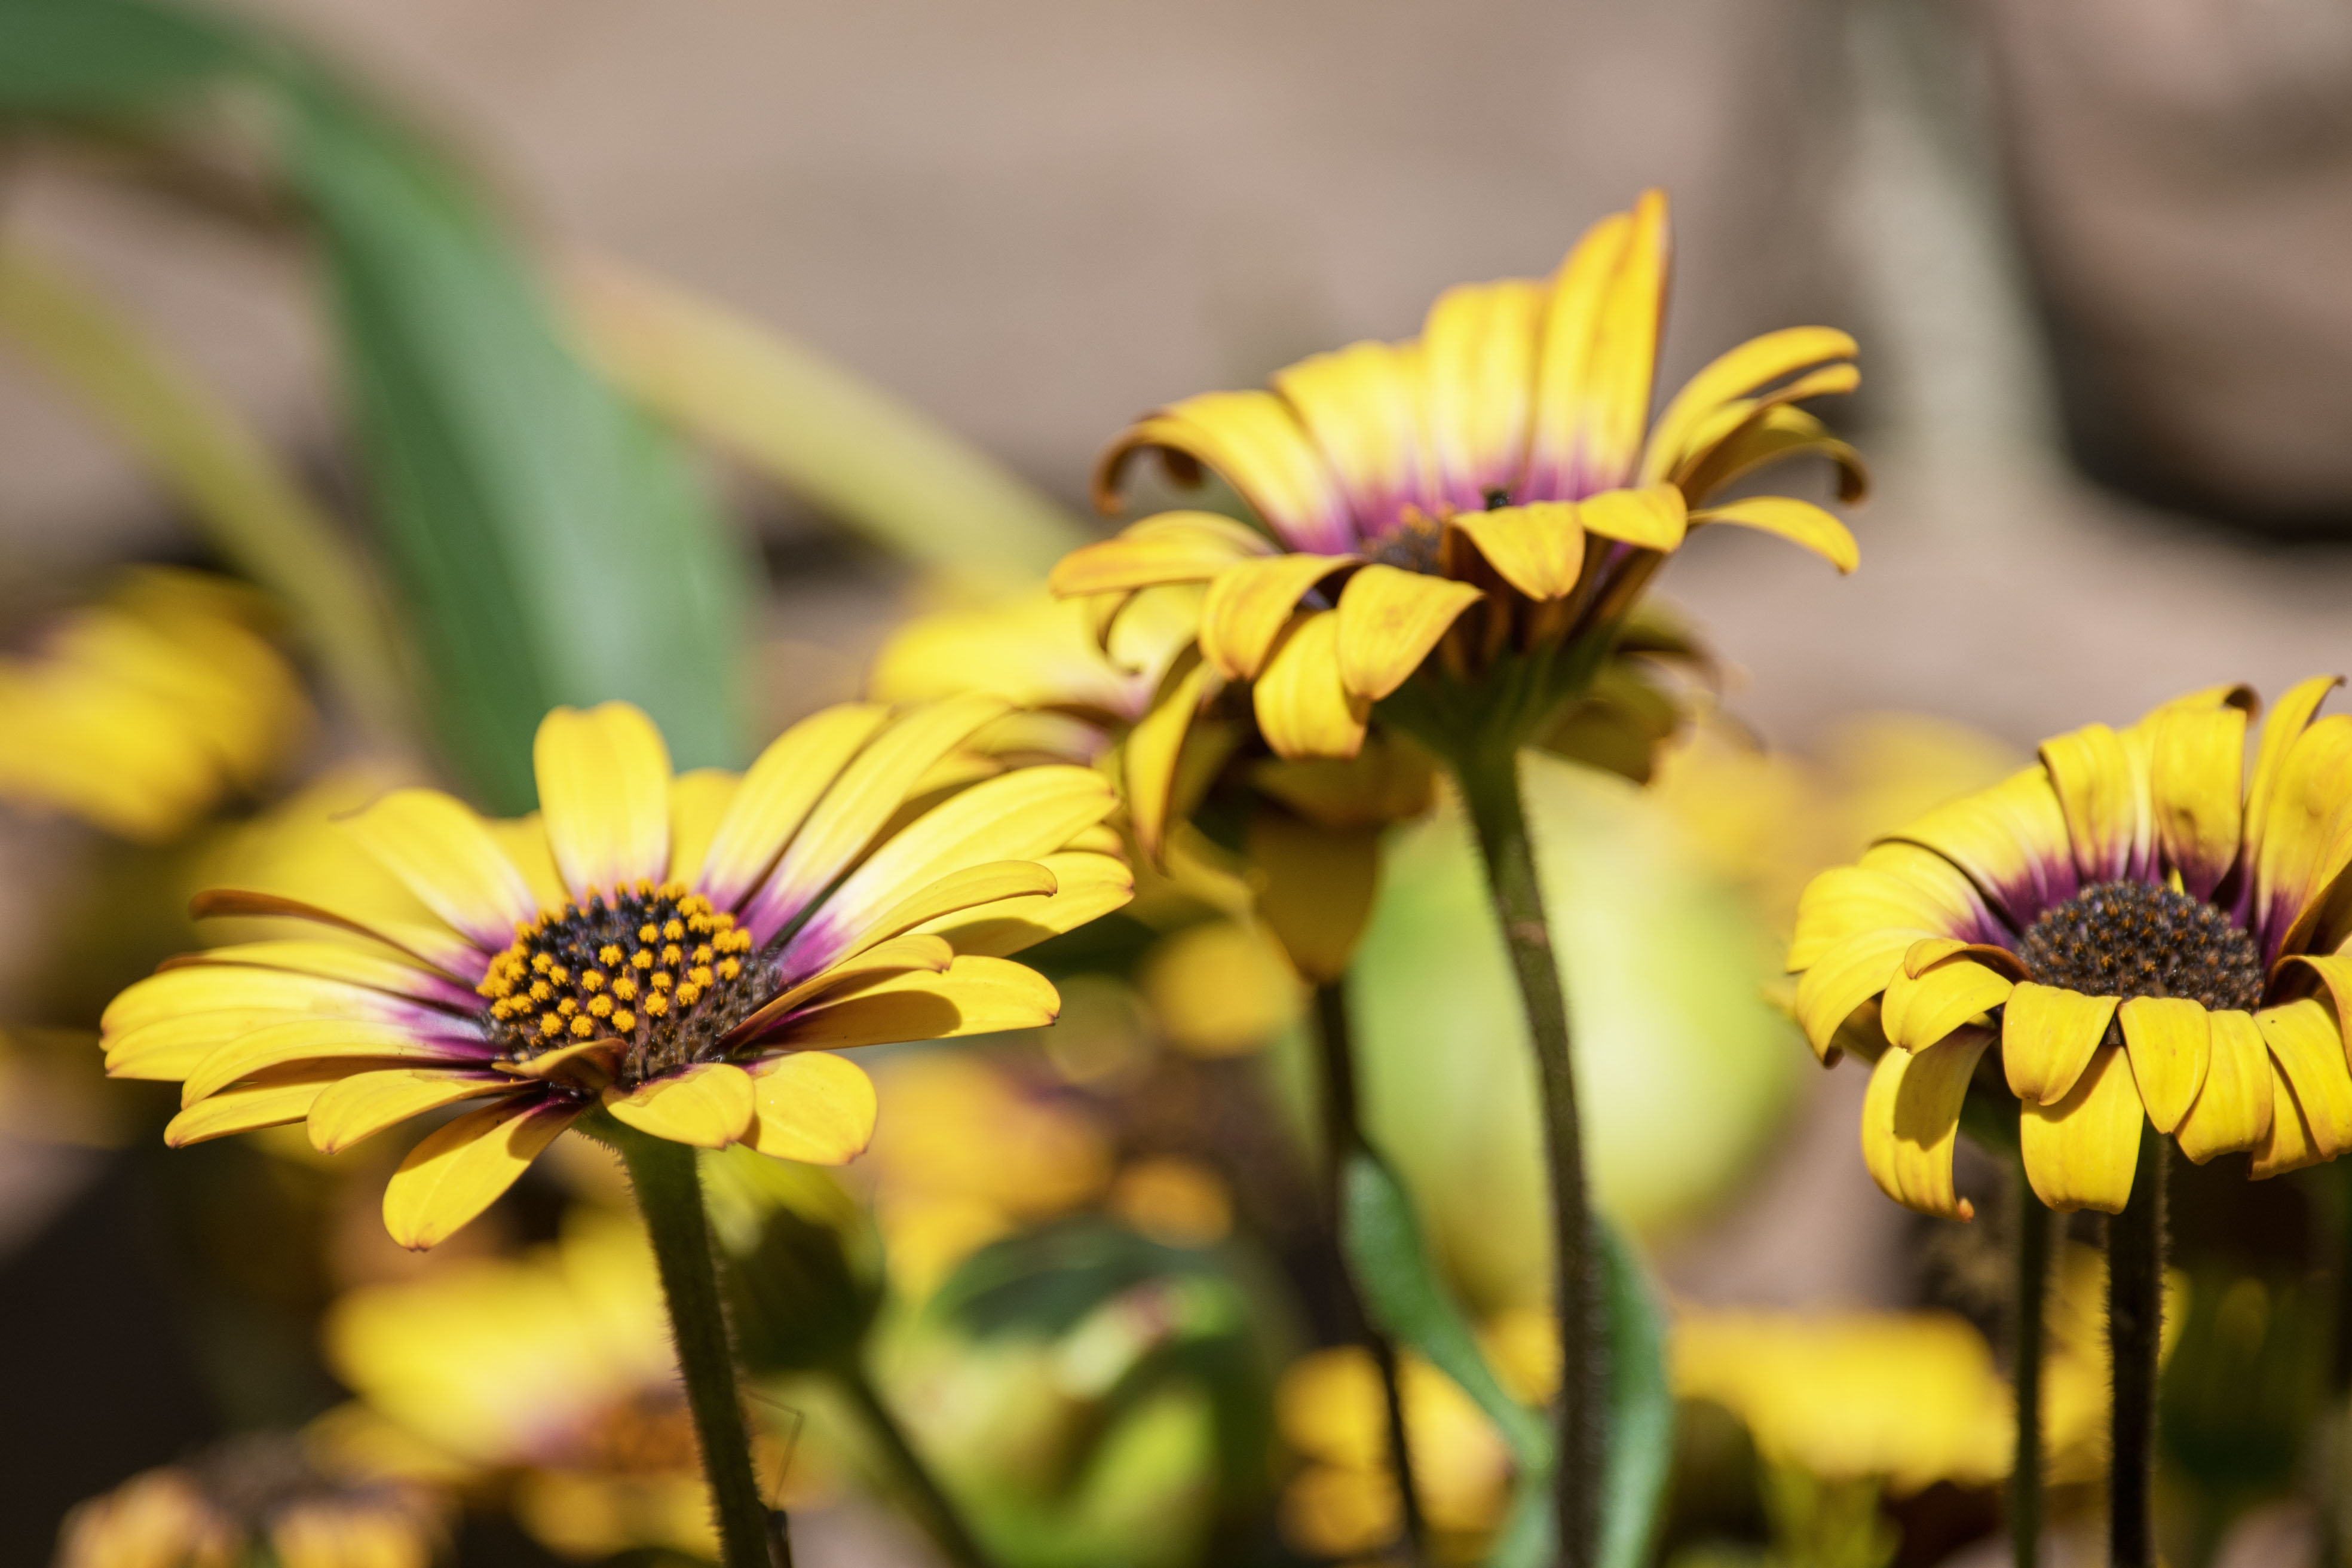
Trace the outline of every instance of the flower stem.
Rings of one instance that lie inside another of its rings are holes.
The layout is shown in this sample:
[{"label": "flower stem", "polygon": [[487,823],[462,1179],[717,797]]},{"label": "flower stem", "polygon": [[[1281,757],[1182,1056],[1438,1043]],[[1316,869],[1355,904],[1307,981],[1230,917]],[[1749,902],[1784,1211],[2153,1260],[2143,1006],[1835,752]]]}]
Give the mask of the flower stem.
[{"label": "flower stem", "polygon": [[[1368,1146],[1360,1121],[1360,1103],[1355,1077],[1351,1026],[1344,980],[1318,984],[1315,994],[1317,1033],[1320,1052],[1326,1160],[1325,1209],[1335,1236],[1341,1236],[1346,1218],[1339,1196],[1341,1174],[1350,1152]],[[1383,1392],[1390,1457],[1401,1500],[1405,1539],[1414,1562],[1427,1556],[1426,1527],[1415,1481],[1401,1392],[1398,1354],[1392,1340],[1371,1324],[1353,1282],[1343,1267],[1349,1301],[1378,1370]]]},{"label": "flower stem", "polygon": [[2042,1400],[2047,1301],[2056,1218],[2033,1192],[2021,1164],[2012,1163],[2014,1271],[2012,1341],[2016,1423],[2013,1472],[2011,1484],[2009,1528],[2016,1568],[2036,1568],[2042,1521]]},{"label": "flower stem", "polygon": [[900,1482],[913,1496],[929,1535],[950,1560],[962,1568],[989,1568],[989,1559],[963,1521],[959,1510],[912,1444],[860,1362],[852,1354],[833,1368],[835,1379],[884,1450]]},{"label": "flower stem", "polygon": [[2167,1138],[2144,1130],[2129,1204],[2108,1225],[2108,1287],[2109,1338],[2113,1363],[2112,1457],[2110,1485],[2110,1557],[2115,1568],[2157,1568],[2152,1505],[2157,1419],[2157,1393],[2166,1228]]},{"label": "flower stem", "polygon": [[669,1310],[683,1379],[717,1517],[725,1568],[772,1568],[767,1507],[757,1486],[693,1148],[614,1126],[613,1141],[626,1166],[648,1229]]},{"label": "flower stem", "polygon": [[1560,1563],[1577,1568],[1594,1562],[1604,1448],[1603,1359],[1598,1273],[1582,1162],[1567,1002],[1549,935],[1528,827],[1515,751],[1483,749],[1458,761],[1459,778],[1487,868],[1491,895],[1515,971],[1538,1063],[1552,1203],[1555,1289],[1561,1361],[1554,1505]]}]

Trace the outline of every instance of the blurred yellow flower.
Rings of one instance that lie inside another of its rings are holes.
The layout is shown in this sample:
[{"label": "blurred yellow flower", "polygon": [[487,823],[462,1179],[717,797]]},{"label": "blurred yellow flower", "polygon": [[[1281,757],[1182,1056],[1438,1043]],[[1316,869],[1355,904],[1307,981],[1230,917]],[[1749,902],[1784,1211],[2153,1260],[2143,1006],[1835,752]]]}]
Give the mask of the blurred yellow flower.
[{"label": "blurred yellow flower", "polygon": [[1807,888],[1789,957],[1800,1020],[1823,1060],[1834,1060],[1848,1020],[1872,1004],[1888,1047],[1877,1059],[1862,1123],[1864,1156],[1887,1194],[1924,1213],[1967,1219],[1972,1209],[1953,1189],[1952,1155],[1961,1102],[1981,1057],[1998,1042],[2004,1079],[2018,1101],[2024,1171],[2050,1207],[2121,1213],[2130,1194],[2145,1125],[2176,1141],[2193,1162],[2248,1150],[2257,1178],[2331,1159],[2352,1148],[2352,1083],[2341,1016],[2352,995],[2352,717],[2314,718],[2336,678],[2315,678],[2290,689],[2262,732],[2250,778],[2245,760],[2258,700],[2247,687],[2216,687],[2165,703],[2121,732],[2097,723],[2044,742],[2038,763],[1998,785],[1930,811]]},{"label": "blurred yellow flower", "polygon": [[1233,1196],[1223,1179],[1205,1163],[1181,1156],[1162,1155],[1136,1160],[1122,1168],[1113,1182],[1105,1202],[1109,1213],[1149,1239],[1169,1247],[1197,1247],[1214,1245],[1230,1232],[1233,1217]]},{"label": "blurred yellow flower", "polygon": [[[551,1550],[584,1559],[637,1547],[660,1547],[712,1561],[718,1554],[709,1500],[653,1258],[640,1226],[622,1216],[582,1208],[569,1215],[561,1240],[515,1259],[463,1259],[416,1281],[364,1288],[339,1300],[324,1324],[331,1364],[374,1416],[462,1473],[509,1477],[517,1520]],[[755,1423],[757,1458],[771,1478],[782,1467],[782,1448]],[[813,1483],[798,1453],[788,1480],[805,1496]]]},{"label": "blurred yellow flower", "polygon": [[1303,988],[1278,950],[1257,928],[1232,920],[1213,920],[1188,926],[1160,940],[1146,952],[1137,979],[1168,1044],[1189,1056],[1210,1058],[1244,1054],[1261,1048],[1304,1015]]},{"label": "blurred yellow flower", "polygon": [[[1375,1554],[1396,1542],[1402,1529],[1402,1503],[1388,1457],[1387,1405],[1376,1364],[1362,1347],[1345,1346],[1309,1352],[1286,1370],[1277,1386],[1276,1412],[1279,1435],[1303,1463],[1286,1483],[1278,1514],[1284,1538],[1297,1551],[1328,1558]],[[1512,1474],[1507,1450],[1490,1422],[1449,1377],[1409,1354],[1400,1363],[1400,1389],[1418,1498],[1441,1561],[1475,1561],[1482,1540],[1503,1521]]]},{"label": "blurred yellow flower", "polygon": [[227,1440],[183,1463],[145,1472],[71,1510],[61,1526],[56,1568],[238,1568],[265,1559],[285,1568],[427,1568],[446,1544],[446,1508],[431,1492],[408,1483],[342,1473],[322,1464],[317,1445],[289,1436],[258,1435]]},{"label": "blurred yellow flower", "polygon": [[860,1068],[821,1049],[992,1032],[1050,1023],[1059,1005],[1050,984],[1003,956],[1119,906],[1132,889],[1116,835],[1100,826],[1115,800],[1101,774],[1068,764],[1005,769],[961,752],[972,733],[1006,714],[1000,700],[971,696],[904,710],[852,703],[824,710],[780,736],[744,776],[708,770],[673,778],[664,741],[641,711],[624,704],[553,711],[541,725],[535,752],[542,813],[513,823],[487,823],[456,800],[426,789],[394,790],[344,823],[342,830],[404,885],[390,905],[361,902],[358,886],[312,904],[254,889],[211,890],[197,900],[199,914],[286,918],[376,939],[369,950],[311,938],[231,944],[176,961],[117,997],[102,1021],[110,1073],[184,1082],[184,1108],[165,1134],[175,1145],[304,1120],[316,1147],[336,1151],[425,1111],[487,1099],[412,1148],[384,1193],[385,1226],[404,1246],[429,1247],[479,1215],[563,1131],[593,1107],[646,1134],[714,1149],[740,1142],[784,1158],[838,1164],[862,1150],[874,1126],[874,1090]]},{"label": "blurred yellow flower", "polygon": [[29,657],[0,659],[0,802],[74,816],[122,837],[149,843],[173,838],[231,795],[252,793],[266,783],[307,727],[310,710],[295,672],[264,633],[271,618],[260,595],[231,581],[192,571],[151,567],[127,572],[108,596],[65,617],[43,635]]}]

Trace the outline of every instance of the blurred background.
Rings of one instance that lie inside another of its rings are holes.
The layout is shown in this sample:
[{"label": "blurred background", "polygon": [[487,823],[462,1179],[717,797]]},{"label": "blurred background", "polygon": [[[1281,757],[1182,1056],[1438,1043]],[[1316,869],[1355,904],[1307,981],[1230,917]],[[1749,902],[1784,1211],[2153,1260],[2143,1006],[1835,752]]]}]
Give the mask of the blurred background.
[{"label": "blurred background", "polygon": [[[1251,384],[1307,352],[1414,330],[1450,283],[1551,268],[1592,220],[1650,184],[1671,191],[1676,229],[1663,383],[1788,324],[1841,325],[1861,340],[1864,390],[1826,415],[1871,458],[1862,568],[1850,581],[1770,541],[1706,537],[1671,564],[1661,591],[1701,628],[1726,666],[1720,709],[1669,752],[1647,794],[1568,773],[1545,787],[1605,1203],[1643,1238],[1661,1295],[1692,1322],[1736,1312],[1946,1311],[2000,1345],[1998,1206],[1974,1233],[1929,1226],[1879,1197],[1853,1142],[1865,1071],[1819,1071],[1762,999],[1802,879],[1937,798],[1999,777],[2045,733],[2244,679],[2270,693],[2352,657],[2352,10],[2326,0],[858,5],[269,1],[236,12],[273,47],[332,62],[512,225],[558,337],[680,433],[683,480],[730,542],[709,557],[740,598],[741,742],[866,688],[866,671],[909,615],[1014,589],[1107,525],[1086,501],[1094,453],[1129,417],[1195,390]],[[382,1167],[331,1169],[291,1144],[165,1152],[139,1089],[94,1081],[96,1009],[121,981],[191,941],[176,906],[208,873],[247,868],[390,779],[447,773],[511,809],[490,750],[374,714],[319,632],[320,610],[289,600],[221,519],[236,488],[77,358],[48,283],[86,293],[257,437],[331,537],[355,547],[369,594],[406,603],[422,578],[398,518],[431,512],[431,488],[389,499],[384,431],[399,355],[352,358],[366,305],[432,287],[452,250],[387,246],[371,273],[364,220],[306,163],[297,199],[257,145],[289,110],[258,100],[173,131],[169,153],[0,62],[0,243],[20,269],[0,300],[0,643],[27,661],[61,616],[117,595],[126,565],[225,570],[258,584],[219,614],[291,660],[298,690],[239,673],[256,741],[234,786],[174,820],[131,824],[27,785],[0,812],[0,1560],[39,1562],[66,1508],[230,1435],[399,1405],[355,1347],[383,1299],[470,1263],[561,1270],[614,1194],[595,1171],[535,1177],[460,1252],[402,1258],[373,1227]],[[1372,1560],[1340,1481],[1362,1467],[1298,1258],[1299,1002],[1276,957],[1218,911],[1140,912],[1096,949],[1060,953],[1066,1021],[1048,1038],[883,1061],[881,1142],[846,1178],[843,1236],[877,1226],[888,1280],[872,1361],[887,1394],[1007,1563]],[[1475,867],[1450,816],[1395,846],[1360,979],[1376,1139],[1408,1173],[1436,1247],[1494,1346],[1535,1310],[1546,1274],[1515,1017],[1478,924]],[[2339,1192],[2326,1170],[2203,1217],[2191,1198],[2183,1264],[2215,1274],[2188,1329],[2250,1363],[2339,1336],[2329,1240]],[[2323,1535],[2310,1496],[2313,1411],[2268,1405],[2198,1420],[2173,1459],[2184,1537],[2237,1561],[2296,1561]],[[1790,1504],[1768,1477],[1807,1468],[1698,1369],[1679,1367],[1689,1402],[1660,1552],[1793,1552]],[[781,1367],[803,1563],[924,1563],[845,1396],[801,1389]],[[546,1524],[586,1508],[516,1487],[546,1456],[478,1445],[458,1495],[457,1562],[679,1549],[660,1529]],[[1897,1537],[1821,1549],[1996,1562],[1998,1459],[1868,1461]],[[1103,1404],[1071,1348],[1095,1357],[1139,1280],[1213,1281],[1253,1327],[1162,1325],[1185,1354],[1128,1404]],[[1003,1304],[1037,1227],[1100,1223],[1142,1258],[1059,1321]],[[641,289],[715,307],[767,357],[681,394]],[[1475,1561],[1494,1529],[1507,1463],[1472,1412],[1430,1415],[1433,1450],[1466,1456],[1447,1552]],[[537,383],[500,381],[453,417],[494,422]],[[1229,1405],[1273,1425],[1234,1463]],[[1467,1005],[1437,993],[1483,963],[1489,988]],[[932,1299],[983,1247],[998,1273]],[[446,340],[495,335],[502,296]],[[1033,1157],[1003,1169],[984,1150],[1014,1140]]]}]

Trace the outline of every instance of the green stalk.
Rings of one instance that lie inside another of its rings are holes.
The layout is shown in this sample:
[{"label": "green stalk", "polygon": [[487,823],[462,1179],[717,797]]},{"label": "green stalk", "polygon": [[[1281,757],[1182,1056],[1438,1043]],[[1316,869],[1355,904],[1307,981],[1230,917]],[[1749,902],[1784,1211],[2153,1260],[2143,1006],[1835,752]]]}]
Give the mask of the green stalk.
[{"label": "green stalk", "polygon": [[724,1568],[790,1568],[772,1558],[769,1511],[756,1480],[693,1148],[623,1129],[616,1123],[598,1133],[610,1139],[625,1162],[649,1233],[669,1310],[678,1359],[719,1526]]},{"label": "green stalk", "polygon": [[2157,1390],[2166,1230],[2165,1184],[2168,1139],[2144,1130],[2129,1203],[2108,1225],[2109,1339],[2113,1363],[2112,1454],[2110,1485],[2110,1558],[2114,1568],[2157,1568],[2152,1504],[2157,1422]]},{"label": "green stalk", "polygon": [[2009,1526],[2016,1568],[2036,1568],[2042,1522],[2043,1450],[2042,1404],[2047,1301],[2056,1217],[2035,1195],[2020,1164],[2012,1163],[2011,1173],[2014,1234],[2013,1364],[2016,1423],[2013,1474],[2011,1481]]},{"label": "green stalk", "polygon": [[[1345,1220],[1339,1179],[1350,1152],[1368,1147],[1360,1121],[1360,1102],[1355,1077],[1352,1033],[1344,981],[1318,984],[1314,996],[1320,1055],[1326,1167],[1325,1212],[1335,1237],[1340,1237]],[[1397,1351],[1392,1339],[1373,1326],[1351,1275],[1344,1267],[1341,1272],[1351,1304],[1375,1363],[1382,1385],[1390,1456],[1399,1489],[1406,1542],[1415,1562],[1427,1557],[1426,1525],[1417,1491],[1402,1397]],[[1339,1248],[1344,1259],[1348,1249],[1342,1237]]]},{"label": "green stalk", "polygon": [[1594,1562],[1605,1447],[1604,1357],[1599,1271],[1582,1162],[1567,1002],[1555,958],[1529,837],[1515,748],[1482,748],[1456,761],[1459,779],[1487,868],[1490,892],[1517,981],[1538,1063],[1552,1206],[1556,1310],[1560,1342],[1561,1373],[1553,1499],[1560,1563],[1577,1568]]},{"label": "green stalk", "polygon": [[834,1378],[885,1451],[902,1485],[911,1493],[932,1541],[960,1568],[990,1568],[989,1559],[963,1521],[959,1510],[926,1465],[858,1360],[853,1355],[833,1368]]}]

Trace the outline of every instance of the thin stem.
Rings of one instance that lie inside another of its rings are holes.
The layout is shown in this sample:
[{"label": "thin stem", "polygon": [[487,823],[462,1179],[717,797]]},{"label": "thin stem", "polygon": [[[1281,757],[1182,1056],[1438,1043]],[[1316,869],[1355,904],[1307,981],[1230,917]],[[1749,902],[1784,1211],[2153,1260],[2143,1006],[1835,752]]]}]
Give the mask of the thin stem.
[{"label": "thin stem", "polygon": [[2110,1551],[2113,1568],[2157,1568],[2152,1507],[2157,1419],[2157,1390],[2166,1230],[2165,1194],[2168,1139],[2144,1130],[2130,1199],[2123,1213],[2108,1221],[2109,1334],[2114,1379],[2110,1492]]},{"label": "thin stem", "polygon": [[719,1525],[724,1568],[790,1568],[772,1559],[769,1512],[756,1481],[693,1148],[619,1128],[612,1139],[625,1163],[648,1229],[671,1318],[679,1363]]},{"label": "thin stem", "polygon": [[[1314,997],[1320,1054],[1326,1157],[1325,1213],[1346,1257],[1344,1210],[1339,1199],[1341,1174],[1350,1152],[1368,1146],[1360,1121],[1360,1102],[1355,1077],[1351,1026],[1344,980],[1318,984]],[[1390,1458],[1401,1498],[1405,1539],[1415,1562],[1427,1556],[1426,1525],[1418,1494],[1402,1397],[1398,1356],[1393,1342],[1371,1323],[1351,1278],[1343,1268],[1348,1295],[1381,1381]]]},{"label": "thin stem", "polygon": [[2019,1163],[2011,1163],[2015,1288],[2012,1329],[2016,1418],[2015,1456],[2010,1494],[2009,1526],[2016,1568],[2037,1568],[2042,1521],[2043,1454],[2042,1404],[2047,1301],[2055,1227],[2053,1213],[2038,1199]]},{"label": "thin stem", "polygon": [[910,1492],[935,1543],[961,1568],[989,1568],[988,1557],[964,1522],[957,1508],[931,1473],[861,1364],[853,1355],[833,1368],[835,1378],[886,1453],[901,1483]]},{"label": "thin stem", "polygon": [[1552,1203],[1555,1293],[1562,1362],[1553,1500],[1561,1563],[1576,1568],[1594,1561],[1604,1448],[1604,1359],[1597,1262],[1582,1163],[1567,1002],[1552,947],[1526,818],[1515,752],[1486,750],[1459,761],[1460,781],[1486,864],[1491,895],[1516,973],[1538,1062]]}]

